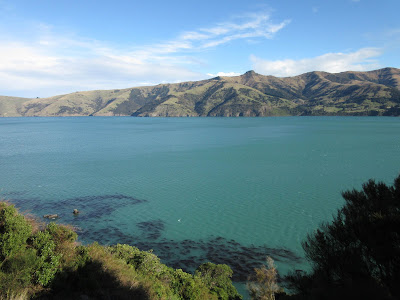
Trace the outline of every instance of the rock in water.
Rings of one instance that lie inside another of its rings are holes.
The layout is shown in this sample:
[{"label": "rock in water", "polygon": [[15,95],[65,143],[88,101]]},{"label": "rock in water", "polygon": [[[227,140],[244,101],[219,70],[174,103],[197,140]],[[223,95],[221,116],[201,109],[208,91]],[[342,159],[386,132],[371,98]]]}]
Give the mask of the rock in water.
[{"label": "rock in water", "polygon": [[48,215],[43,215],[43,218],[54,219],[55,219],[59,218],[58,214],[46,214]]}]

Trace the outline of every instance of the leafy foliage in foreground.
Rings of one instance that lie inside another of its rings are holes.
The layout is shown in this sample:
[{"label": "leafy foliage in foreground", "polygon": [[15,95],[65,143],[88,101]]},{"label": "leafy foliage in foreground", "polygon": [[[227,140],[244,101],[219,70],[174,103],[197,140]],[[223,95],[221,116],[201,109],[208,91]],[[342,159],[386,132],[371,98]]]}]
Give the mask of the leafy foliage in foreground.
[{"label": "leafy foliage in foreground", "polygon": [[322,225],[316,232],[308,236],[306,240],[302,245],[307,257],[314,267],[310,274],[294,273],[288,277],[292,287],[298,292],[298,298],[303,299],[400,299],[399,285],[400,281],[400,176],[395,179],[393,186],[387,186],[381,182],[377,183],[371,180],[364,184],[362,191],[353,190],[342,193],[346,203],[331,223]]},{"label": "leafy foliage in foreground", "polygon": [[0,299],[26,299],[30,298],[41,299],[77,299],[81,298],[110,299],[208,299],[235,300],[242,298],[231,283],[232,271],[227,265],[217,265],[209,263],[201,265],[194,275],[184,272],[180,269],[173,269],[161,263],[159,258],[150,251],[142,251],[129,245],[101,246],[96,243],[88,246],[81,246],[76,243],[77,235],[70,227],[51,223],[42,228],[30,220],[18,213],[14,206],[0,201]]},{"label": "leafy foliage in foreground", "polygon": [[232,277],[233,273],[229,266],[222,264],[217,265],[209,262],[201,265],[197,268],[196,273],[197,276],[201,277],[206,284],[210,289],[212,294],[217,295],[219,299],[241,299],[241,297],[236,290],[232,283],[230,279]]}]

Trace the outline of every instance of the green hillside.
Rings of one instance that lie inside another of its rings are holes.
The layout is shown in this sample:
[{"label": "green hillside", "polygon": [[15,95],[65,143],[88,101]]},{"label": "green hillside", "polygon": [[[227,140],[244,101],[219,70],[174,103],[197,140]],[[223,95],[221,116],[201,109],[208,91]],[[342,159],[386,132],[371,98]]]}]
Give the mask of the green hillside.
[{"label": "green hillside", "polygon": [[240,76],[230,77],[219,77],[200,81],[131,88],[119,90],[104,90],[80,92],[40,99],[31,99],[0,96],[0,116],[120,116],[165,117],[200,116],[275,116],[298,115],[377,115],[396,116],[400,115],[400,69],[387,68],[368,72],[346,72],[333,74],[325,72],[312,72],[293,77],[282,78],[260,75],[251,70]]}]

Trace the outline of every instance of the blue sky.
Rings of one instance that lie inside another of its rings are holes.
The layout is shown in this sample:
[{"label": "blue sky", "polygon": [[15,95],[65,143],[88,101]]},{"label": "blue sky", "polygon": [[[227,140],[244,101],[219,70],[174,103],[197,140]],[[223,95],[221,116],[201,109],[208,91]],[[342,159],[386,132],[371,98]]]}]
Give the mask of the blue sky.
[{"label": "blue sky", "polygon": [[84,90],[124,88],[162,83],[205,79],[218,75],[238,75],[252,69],[261,74],[284,77],[297,75],[314,70],[332,72],[373,70],[384,67],[400,67],[400,33],[400,0],[303,0],[281,0],[261,1],[257,0],[181,1],[168,1],[36,0],[0,0],[0,95],[28,97],[44,97]]}]

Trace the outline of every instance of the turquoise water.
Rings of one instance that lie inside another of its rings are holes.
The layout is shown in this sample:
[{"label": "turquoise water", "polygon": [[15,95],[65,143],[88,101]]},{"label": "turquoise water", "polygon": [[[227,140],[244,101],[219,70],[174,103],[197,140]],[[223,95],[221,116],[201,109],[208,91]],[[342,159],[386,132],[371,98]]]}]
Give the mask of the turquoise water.
[{"label": "turquoise water", "polygon": [[[225,262],[234,267],[236,274],[235,281],[243,281],[247,273],[268,255],[275,257],[280,272],[285,273],[288,269],[305,267],[300,242],[323,221],[329,221],[334,213],[343,203],[340,192],[352,188],[360,188],[362,183],[372,177],[390,184],[400,171],[400,118],[360,117],[204,118],[69,117],[65,118],[0,118],[0,178],[1,196],[14,202],[23,211],[29,211],[39,216],[50,213],[59,213],[59,222],[78,226],[82,242],[87,243],[96,240],[104,244],[124,242],[146,249],[151,248],[168,264],[190,270],[203,261]],[[75,207],[82,212],[77,218],[71,214]]]}]

